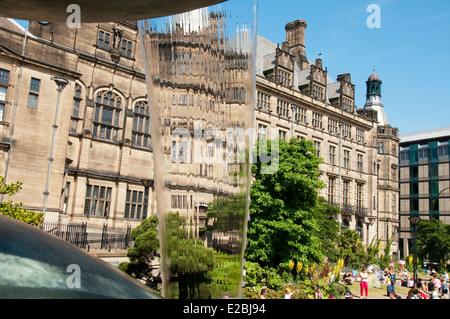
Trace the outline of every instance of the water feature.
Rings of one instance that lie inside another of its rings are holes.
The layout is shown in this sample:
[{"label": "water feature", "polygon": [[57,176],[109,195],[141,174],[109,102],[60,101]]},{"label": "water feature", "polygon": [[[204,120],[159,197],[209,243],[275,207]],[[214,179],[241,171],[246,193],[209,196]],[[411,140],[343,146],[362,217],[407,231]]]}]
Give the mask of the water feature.
[{"label": "water feature", "polygon": [[257,0],[245,1],[232,0],[221,4],[168,17],[139,21],[139,32],[143,50],[151,120],[151,128],[155,171],[154,176],[159,227],[161,268],[163,283],[163,296],[167,298],[240,298],[248,213],[251,161],[250,156],[253,137],[253,111],[255,103],[255,63]]}]

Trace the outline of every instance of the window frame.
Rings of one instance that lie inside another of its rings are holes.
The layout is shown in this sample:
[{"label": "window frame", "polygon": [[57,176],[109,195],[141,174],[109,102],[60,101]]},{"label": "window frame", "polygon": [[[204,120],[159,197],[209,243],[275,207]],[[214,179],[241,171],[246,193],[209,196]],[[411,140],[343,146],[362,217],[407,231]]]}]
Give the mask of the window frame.
[{"label": "window frame", "polygon": [[140,147],[148,149],[152,149],[152,141],[150,129],[150,112],[149,107],[147,102],[142,100],[143,101],[137,101],[133,106],[133,119],[132,134],[132,138],[131,142],[133,146]]},{"label": "window frame", "polygon": [[[133,43],[133,42],[127,39],[123,38],[122,38],[120,47],[121,53],[122,56],[130,59],[132,58],[132,54],[133,50],[132,51]],[[124,45],[125,42],[125,47]]]},{"label": "window frame", "polygon": [[[93,137],[97,138],[101,140],[106,140],[110,141],[117,142],[119,138],[119,135],[123,128],[121,127],[122,107],[122,97],[114,91],[108,90],[103,90],[98,92],[97,91],[94,110],[93,129],[92,133]],[[111,123],[104,122],[105,116],[104,110],[111,111]],[[107,102],[105,105],[105,99]],[[111,101],[113,101],[112,106]],[[100,135],[104,134],[104,136]]]},{"label": "window frame", "polygon": [[[39,96],[41,83],[41,80],[33,77],[31,77],[30,81],[29,92],[28,96],[27,107],[34,109],[37,109],[38,105]],[[37,86],[36,88],[36,84],[37,82]]]},{"label": "window frame", "polygon": [[[111,32],[106,31],[102,29],[99,29],[97,36],[97,47],[104,50],[108,50],[110,49],[111,41]],[[106,40],[106,35],[108,35],[108,40]],[[101,33],[103,33],[103,35],[101,38]],[[104,44],[107,43],[107,45]]]},{"label": "window frame", "polygon": [[330,145],[329,148],[329,164],[334,165],[336,165],[336,146]]},{"label": "window frame", "polygon": [[[133,189],[127,189],[124,210],[124,219],[133,220],[142,220],[144,212],[144,205],[145,197],[144,192],[139,190]],[[133,195],[136,194],[136,196]]]},{"label": "window frame", "polygon": [[4,88],[4,94],[0,95],[0,121],[3,121],[6,107],[6,103],[8,95],[9,80],[10,74],[10,70],[0,69],[0,88]]},{"label": "window frame", "polygon": [[[112,200],[112,187],[102,185],[94,184],[86,184],[85,200],[84,211],[84,215],[88,217],[108,218],[110,212]],[[104,195],[102,198],[101,196],[102,187],[104,190]],[[101,207],[101,213],[99,216],[99,208]],[[94,193],[97,188],[97,194]],[[97,205],[102,203],[102,206]]]}]

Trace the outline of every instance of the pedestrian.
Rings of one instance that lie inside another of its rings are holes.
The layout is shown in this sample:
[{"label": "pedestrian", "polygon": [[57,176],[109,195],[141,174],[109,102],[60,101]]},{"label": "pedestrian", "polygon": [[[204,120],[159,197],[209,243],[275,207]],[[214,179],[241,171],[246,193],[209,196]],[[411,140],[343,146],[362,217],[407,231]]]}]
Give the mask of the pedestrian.
[{"label": "pedestrian", "polygon": [[438,292],[441,292],[441,282],[439,278],[438,278],[436,274],[434,277],[434,283],[435,287]]},{"label": "pedestrian", "polygon": [[439,299],[439,297],[438,288],[435,286],[433,291],[432,291],[430,295],[430,299]]},{"label": "pedestrian", "polygon": [[419,290],[422,290],[423,287],[422,280],[421,278],[418,278],[417,287]]},{"label": "pedestrian", "polygon": [[410,277],[409,282],[408,288],[409,286],[409,288],[413,288],[414,286],[414,278],[412,277]]},{"label": "pedestrian", "polygon": [[314,299],[323,299],[323,295],[321,291],[321,288],[319,287],[318,286],[314,294]]},{"label": "pedestrian", "polygon": [[405,270],[404,269],[404,267],[406,262],[402,259],[400,259],[399,263],[401,271]]},{"label": "pedestrian", "polygon": [[334,293],[330,293],[328,300],[329,299],[335,299],[335,297]]},{"label": "pedestrian", "polygon": [[407,299],[415,299],[413,298],[412,298],[415,294],[417,288],[412,288],[410,289],[409,289],[407,297]]},{"label": "pedestrian", "polygon": [[267,289],[266,288],[262,288],[261,291],[260,295],[260,299],[266,299],[267,291]]},{"label": "pedestrian", "polygon": [[[429,297],[430,297],[428,293],[423,290],[420,290],[421,295],[421,299],[429,299]],[[426,287],[426,285],[423,286]]]},{"label": "pedestrian", "polygon": [[395,292],[395,281],[391,281],[387,287],[387,291],[390,298],[391,299],[400,299],[398,295]]},{"label": "pedestrian", "polygon": [[348,271],[343,275],[342,282],[347,285],[352,285],[351,280],[351,276],[349,272]]},{"label": "pedestrian", "polygon": [[368,294],[368,275],[365,268],[364,267],[361,271],[360,275],[359,273],[360,281],[360,293],[362,299],[363,297],[363,292],[365,292],[365,297],[367,300]]},{"label": "pedestrian", "polygon": [[396,280],[396,274],[393,272],[391,275],[391,276],[390,280],[395,282]]},{"label": "pedestrian", "polygon": [[442,299],[448,299],[448,286],[447,282],[444,277],[441,277],[441,285]]},{"label": "pedestrian", "polygon": [[297,293],[297,291],[296,289],[293,293],[289,288],[286,288],[285,293],[284,299],[292,299],[292,294]]},{"label": "pedestrian", "polygon": [[421,293],[419,289],[415,288],[412,293],[414,294],[408,299],[421,299]]},{"label": "pedestrian", "polygon": [[448,281],[449,280],[449,276],[445,270],[442,276],[443,278],[444,276],[445,281]]},{"label": "pedestrian", "polygon": [[389,267],[390,265],[390,271],[393,272],[394,270],[394,259],[392,256],[390,263]]},{"label": "pedestrian", "polygon": [[434,284],[434,280],[435,279],[431,278],[430,279],[427,286],[427,292],[431,295],[434,290],[435,286]]}]

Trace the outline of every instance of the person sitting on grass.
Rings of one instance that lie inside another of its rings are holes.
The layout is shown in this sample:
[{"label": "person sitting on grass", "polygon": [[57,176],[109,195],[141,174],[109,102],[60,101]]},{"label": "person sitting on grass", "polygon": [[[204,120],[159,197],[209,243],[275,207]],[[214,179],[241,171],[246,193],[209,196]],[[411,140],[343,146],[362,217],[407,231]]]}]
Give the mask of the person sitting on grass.
[{"label": "person sitting on grass", "polygon": [[395,280],[391,280],[387,287],[387,292],[390,299],[400,299],[398,295],[395,292]]},{"label": "person sitting on grass", "polygon": [[347,271],[343,276],[341,283],[348,285],[352,285],[352,279],[350,273]]}]

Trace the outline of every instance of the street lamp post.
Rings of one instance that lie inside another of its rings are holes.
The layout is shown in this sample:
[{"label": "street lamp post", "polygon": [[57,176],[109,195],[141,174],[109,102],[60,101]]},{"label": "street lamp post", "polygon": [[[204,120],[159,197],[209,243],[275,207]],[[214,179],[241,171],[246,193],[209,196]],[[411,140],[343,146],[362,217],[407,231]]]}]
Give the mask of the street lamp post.
[{"label": "street lamp post", "polygon": [[389,223],[391,219],[389,216],[386,220],[386,246],[388,245],[389,239]]},{"label": "street lamp post", "polygon": [[366,222],[367,230],[367,235],[366,242],[368,248],[369,245],[369,227],[373,225],[375,220],[375,218],[373,217],[368,217],[368,222]]},{"label": "street lamp post", "polygon": [[56,136],[58,125],[58,119],[60,106],[61,96],[63,89],[70,83],[67,79],[55,76],[52,76],[51,80],[52,79],[56,84],[58,86],[57,91],[58,92],[56,109],[54,122],[53,126],[53,133],[51,145],[50,155],[48,159],[49,162],[48,167],[46,183],[44,194],[43,213],[45,217],[48,196],[49,194],[49,187],[52,165],[54,160],[53,156]]},{"label": "street lamp post", "polygon": [[[342,210],[341,199],[342,194],[341,193],[341,184],[342,180],[341,165],[342,155],[341,157],[342,149],[342,129],[344,124],[343,123],[340,119],[339,122],[339,182],[338,189],[339,193],[338,197],[339,203],[339,209]],[[341,216],[339,213],[339,217]]]},{"label": "street lamp post", "polygon": [[420,216],[410,216],[409,219],[413,226],[413,271],[414,285],[417,285],[418,270],[417,259],[417,225],[420,220]]}]

